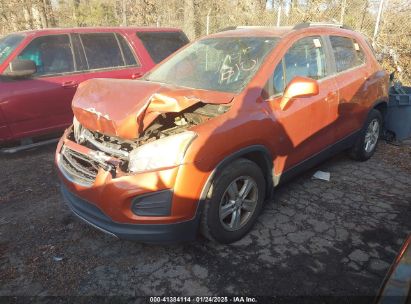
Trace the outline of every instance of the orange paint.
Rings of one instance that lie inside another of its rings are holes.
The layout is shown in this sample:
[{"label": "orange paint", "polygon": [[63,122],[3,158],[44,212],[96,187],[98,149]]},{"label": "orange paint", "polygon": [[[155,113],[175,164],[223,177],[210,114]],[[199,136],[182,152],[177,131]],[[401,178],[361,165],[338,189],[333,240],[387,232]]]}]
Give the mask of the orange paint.
[{"label": "orange paint", "polygon": [[[183,164],[174,168],[161,169],[156,171],[125,175],[115,178],[101,170],[94,185],[88,188],[81,187],[61,176],[62,180],[74,193],[99,207],[105,214],[115,221],[122,223],[175,223],[191,219],[195,216],[201,194],[211,173],[222,160],[243,148],[255,145],[264,146],[269,152],[274,170],[273,175],[278,176],[361,128],[369,112],[377,101],[387,102],[388,77],[377,62],[362,35],[351,31],[332,27],[312,27],[298,30],[287,29],[252,29],[221,32],[206,38],[260,36],[281,38],[254,76],[243,90],[237,94],[169,86],[154,82],[99,79],[81,84],[73,100],[73,112],[84,127],[95,131],[128,139],[136,138],[160,113],[179,112],[199,102],[231,104],[230,111],[191,128],[197,135],[186,152]],[[317,80],[298,77],[291,81],[283,96],[267,96],[266,85],[274,70],[290,47],[299,39],[309,36],[321,36],[338,35],[356,39],[364,52],[367,62],[350,70]],[[130,212],[130,202],[134,196],[170,188],[173,192],[171,215],[160,217],[140,217]],[[69,144],[66,131],[57,149],[57,156],[63,143]],[[78,147],[78,152],[85,152],[82,148]]]}]

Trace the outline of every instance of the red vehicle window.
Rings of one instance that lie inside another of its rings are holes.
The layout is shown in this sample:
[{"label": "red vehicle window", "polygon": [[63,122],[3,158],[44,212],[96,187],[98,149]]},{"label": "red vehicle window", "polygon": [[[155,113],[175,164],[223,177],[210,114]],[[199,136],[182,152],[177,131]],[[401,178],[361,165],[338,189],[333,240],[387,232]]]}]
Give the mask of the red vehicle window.
[{"label": "red vehicle window", "polygon": [[71,48],[70,40],[68,35],[52,35],[50,36],[45,36],[36,38],[19,54],[18,58],[31,60],[35,62],[37,70],[35,76],[41,76],[53,74],[58,74],[71,72],[75,71],[74,66],[73,54]]},{"label": "red vehicle window", "polygon": [[71,34],[72,43],[74,55],[76,60],[76,67],[78,71],[83,71],[88,70],[88,64],[86,59],[84,53],[83,47],[82,47],[79,34]]},{"label": "red vehicle window", "polygon": [[116,34],[116,36],[120,44],[125,63],[128,66],[135,66],[139,65],[136,60],[135,56],[134,56],[132,51],[129,45],[123,36],[119,34]]},{"label": "red vehicle window", "polygon": [[155,63],[159,63],[160,62],[167,57],[189,42],[188,38],[183,33],[179,32],[140,32],[136,34],[140,39]]},{"label": "red vehicle window", "polygon": [[13,34],[7,36],[0,39],[0,64],[2,64],[14,50],[20,43],[24,38],[24,36],[22,35],[17,35]]},{"label": "red vehicle window", "polygon": [[126,66],[125,65],[120,48],[120,47],[114,34],[115,33],[94,33],[90,34],[82,34],[80,35],[89,67],[89,69],[113,68]]}]

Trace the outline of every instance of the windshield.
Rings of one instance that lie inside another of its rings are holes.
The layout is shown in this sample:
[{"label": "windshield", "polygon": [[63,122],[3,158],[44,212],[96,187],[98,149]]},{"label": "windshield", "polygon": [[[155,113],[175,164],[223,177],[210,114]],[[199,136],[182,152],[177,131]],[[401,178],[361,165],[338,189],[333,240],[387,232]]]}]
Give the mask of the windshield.
[{"label": "windshield", "polygon": [[13,34],[14,35],[9,35],[2,38],[0,38],[0,64],[2,64],[14,50],[19,44],[23,39],[24,37],[23,35],[19,35]]},{"label": "windshield", "polygon": [[145,78],[150,81],[159,82],[173,85],[182,86],[198,89],[222,91],[225,92],[240,92],[248,83],[255,74],[267,55],[273,48],[279,39],[272,37],[226,37],[222,38],[213,38],[201,40],[194,43],[175,55],[169,60],[159,66]]}]

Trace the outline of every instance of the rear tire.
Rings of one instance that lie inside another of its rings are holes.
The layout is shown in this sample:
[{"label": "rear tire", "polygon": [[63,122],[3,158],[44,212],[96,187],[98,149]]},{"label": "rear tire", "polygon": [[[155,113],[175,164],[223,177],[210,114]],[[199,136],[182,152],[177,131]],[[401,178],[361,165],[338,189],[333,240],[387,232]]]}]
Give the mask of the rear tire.
[{"label": "rear tire", "polygon": [[252,228],[262,208],[265,197],[265,179],[261,170],[254,162],[246,159],[240,158],[231,163],[218,173],[209,191],[203,212],[200,228],[203,235],[210,240],[226,244],[234,242],[245,236]]},{"label": "rear tire", "polygon": [[375,152],[380,136],[381,136],[382,124],[383,121],[381,113],[377,109],[372,109],[369,114],[365,123],[353,147],[349,151],[349,156],[353,159],[359,161],[365,161],[369,159]]}]

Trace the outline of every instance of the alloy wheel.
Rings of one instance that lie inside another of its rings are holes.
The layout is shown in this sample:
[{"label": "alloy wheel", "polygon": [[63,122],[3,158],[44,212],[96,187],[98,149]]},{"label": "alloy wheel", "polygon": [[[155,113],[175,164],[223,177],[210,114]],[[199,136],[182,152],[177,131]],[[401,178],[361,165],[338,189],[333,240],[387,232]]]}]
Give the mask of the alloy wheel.
[{"label": "alloy wheel", "polygon": [[378,141],[379,136],[380,132],[380,127],[379,122],[377,119],[373,119],[368,126],[365,136],[364,148],[367,153],[370,153],[375,147]]},{"label": "alloy wheel", "polygon": [[249,176],[241,176],[230,183],[224,193],[220,202],[219,213],[220,222],[227,231],[235,231],[240,229],[246,225],[253,214],[256,208],[258,200],[258,190],[257,183]]}]

